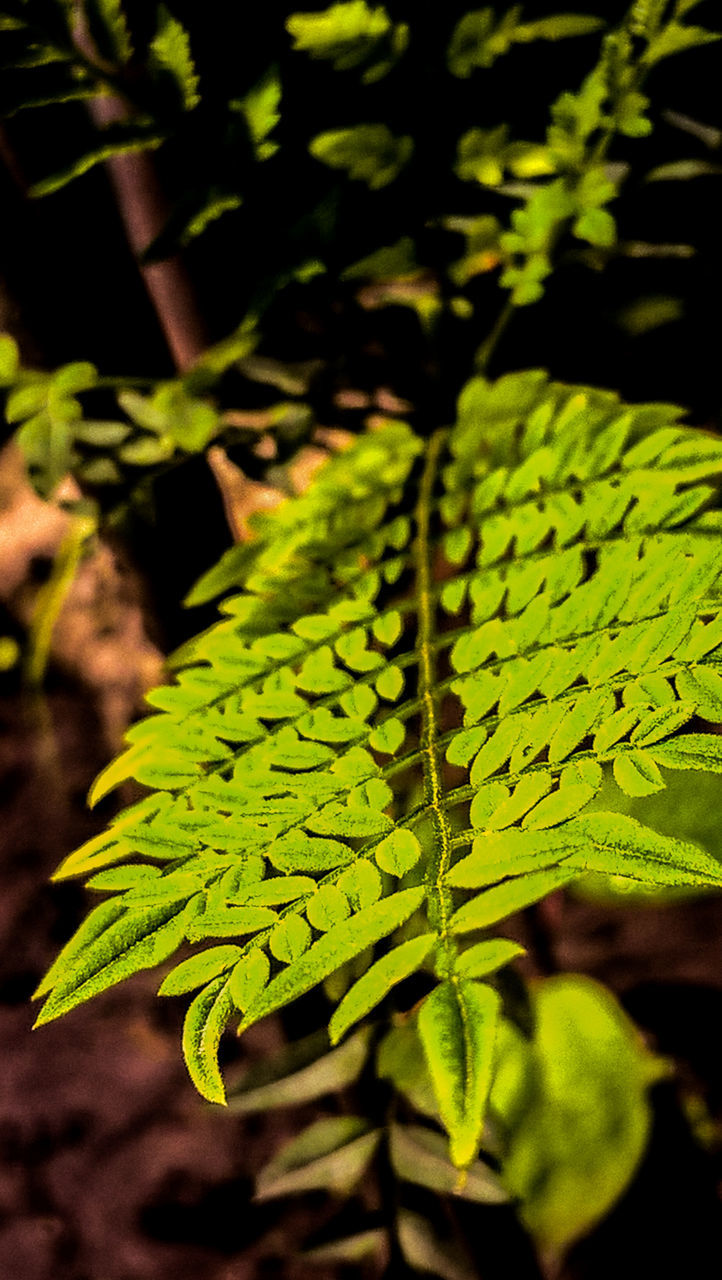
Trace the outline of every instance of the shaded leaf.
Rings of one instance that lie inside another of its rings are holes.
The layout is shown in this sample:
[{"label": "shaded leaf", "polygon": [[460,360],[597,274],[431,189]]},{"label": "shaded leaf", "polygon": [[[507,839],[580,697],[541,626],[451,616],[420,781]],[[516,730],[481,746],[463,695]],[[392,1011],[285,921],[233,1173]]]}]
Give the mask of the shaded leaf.
[{"label": "shaded leaf", "polygon": [[499,1009],[499,997],[492,989],[465,979],[454,978],[437,986],[423,1002],[418,1017],[418,1027],[443,1122],[449,1134],[451,1162],[462,1170],[469,1166],[477,1153],[481,1137],[485,1106],[491,1080],[496,1025]]}]

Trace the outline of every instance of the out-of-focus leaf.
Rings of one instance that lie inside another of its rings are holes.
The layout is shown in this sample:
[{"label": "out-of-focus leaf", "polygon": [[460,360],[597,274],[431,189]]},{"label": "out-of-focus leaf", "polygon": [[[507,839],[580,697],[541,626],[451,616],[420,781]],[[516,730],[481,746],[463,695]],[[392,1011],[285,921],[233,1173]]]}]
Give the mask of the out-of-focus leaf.
[{"label": "out-of-focus leaf", "polygon": [[665,24],[659,33],[651,42],[643,60],[650,66],[676,53],[718,41],[722,36],[699,26],[682,24],[674,20]]},{"label": "out-of-focus leaf", "polygon": [[684,304],[680,298],[660,295],[656,295],[641,298],[627,305],[618,315],[619,323],[626,332],[632,336],[639,336],[663,325],[675,322],[682,318],[684,311]]},{"label": "out-of-focus leaf", "polygon": [[327,1117],[316,1121],[277,1153],[259,1173],[256,1182],[256,1200],[265,1200],[313,1190],[323,1190],[342,1196],[348,1195],[361,1178],[373,1157],[381,1135],[381,1130],[369,1131],[367,1122],[358,1117]]},{"label": "out-of-focus leaf", "polygon": [[378,1046],[376,1069],[380,1078],[389,1080],[397,1091],[405,1095],[414,1108],[422,1114],[438,1120],[439,1112],[430,1075],[417,1029],[411,1022],[405,1022],[390,1029]]},{"label": "out-of-focus leaf", "polygon": [[373,1228],[344,1238],[332,1241],[303,1252],[300,1256],[303,1261],[321,1265],[346,1264],[357,1264],[378,1256],[386,1249],[387,1237],[384,1228]]},{"label": "out-of-focus leaf", "polygon": [[509,1196],[492,1170],[480,1160],[475,1161],[462,1173],[449,1161],[447,1140],[440,1134],[418,1125],[393,1125],[391,1130],[390,1149],[392,1165],[398,1177],[441,1194],[452,1194],[478,1203],[493,1204],[505,1203]]},{"label": "out-of-focus leaf", "polygon": [[159,71],[168,75],[174,85],[184,109],[189,110],[197,106],[200,101],[198,90],[199,80],[191,53],[189,35],[180,21],[170,13],[164,5],[160,5],[158,11],[158,28],[149,48],[154,62]]},{"label": "out-of-focus leaf", "polygon": [[477,1280],[477,1273],[470,1260],[455,1241],[442,1241],[435,1232],[431,1224],[424,1216],[402,1209],[397,1218],[397,1231],[400,1245],[405,1258],[411,1267],[422,1273],[430,1273],[444,1280]]},{"label": "out-of-focus leaf", "polygon": [[[673,832],[678,838],[696,846],[722,862],[722,829],[719,822],[719,808],[722,801],[722,780],[718,775],[699,772],[695,777],[694,787],[682,773],[665,769],[663,775],[666,789],[642,798],[627,797],[607,777],[593,807],[617,812],[634,818],[663,835]],[[673,887],[645,884],[626,878],[591,873],[578,879],[570,890],[574,896],[601,902],[611,902],[635,906],[679,901],[709,893],[709,889],[689,886]]]},{"label": "out-of-focus leaf", "polygon": [[388,72],[405,49],[408,41],[408,27],[402,23],[394,25],[382,4],[372,7],[364,0],[343,0],[319,12],[294,13],[287,20],[286,25],[295,42],[295,49],[308,53],[311,57],[331,61],[336,71],[366,67],[362,77],[365,83],[371,83],[381,78]]},{"label": "out-of-focus leaf", "polygon": [[409,237],[403,237],[392,245],[379,249],[367,257],[351,265],[343,271],[342,278],[347,280],[370,279],[385,281],[416,275],[419,269],[415,256],[414,241]]},{"label": "out-of-focus leaf", "polygon": [[287,1047],[282,1053],[250,1070],[229,1094],[230,1109],[245,1113],[268,1110],[275,1107],[296,1106],[341,1089],[354,1082],[362,1070],[369,1049],[370,1029],[363,1028],[335,1049],[327,1053],[328,1041],[325,1031]]},{"label": "out-of-focus leaf", "polygon": [[12,386],[16,378],[19,370],[19,350],[17,344],[10,334],[1,333],[0,338],[0,387]]},{"label": "out-of-focus leaf", "polygon": [[273,66],[266,73],[238,103],[231,103],[232,107],[240,111],[245,118],[249,134],[254,147],[256,157],[260,160],[268,159],[278,151],[278,143],[271,141],[269,136],[280,120],[281,84],[277,69]]},{"label": "out-of-focus leaf", "polygon": [[685,181],[699,177],[718,176],[722,173],[722,166],[702,159],[689,159],[669,163],[658,166],[649,171],[646,176],[645,181],[649,182],[660,181]]},{"label": "out-of-focus leaf", "polygon": [[101,164],[115,156],[157,149],[164,142],[164,135],[156,129],[132,124],[119,123],[110,125],[101,132],[99,144],[83,154],[62,169],[35,183],[30,190],[30,195],[36,197],[49,195],[59,190],[97,165]]},{"label": "out-of-focus leaf", "polygon": [[350,128],[327,131],[316,136],[308,147],[315,158],[333,168],[345,171],[349,178],[365,182],[371,189],[378,189],[393,181],[410,158],[413,150],[413,142],[410,136],[395,137],[385,124],[365,124]]},{"label": "out-of-focus leaf", "polygon": [[[509,1193],[520,1201],[520,1216],[542,1249],[558,1253],[586,1232],[607,1213],[628,1185],[645,1150],[651,1118],[646,1090],[661,1073],[660,1064],[645,1048],[638,1033],[610,992],[586,977],[563,975],[542,981],[533,993],[535,1034],[531,1045],[517,1037],[506,1043],[505,1073],[492,1087],[490,1106],[508,1130],[508,1146],[502,1162],[502,1176]],[[516,1051],[521,1056],[515,1073],[513,1059]]]},{"label": "out-of-focus leaf", "polygon": [[124,64],[128,62],[133,52],[128,26],[120,0],[84,0],[84,9],[88,22],[91,38],[102,58],[116,64]]},{"label": "out-of-focus leaf", "polygon": [[469,12],[460,19],[453,33],[447,56],[449,70],[457,77],[468,78],[476,68],[488,68],[500,57],[508,53],[515,43],[527,43],[538,40],[553,41],[594,32],[604,25],[602,20],[589,15],[567,14],[553,15],[528,24],[520,22],[522,7],[515,5],[500,17],[491,6]]}]

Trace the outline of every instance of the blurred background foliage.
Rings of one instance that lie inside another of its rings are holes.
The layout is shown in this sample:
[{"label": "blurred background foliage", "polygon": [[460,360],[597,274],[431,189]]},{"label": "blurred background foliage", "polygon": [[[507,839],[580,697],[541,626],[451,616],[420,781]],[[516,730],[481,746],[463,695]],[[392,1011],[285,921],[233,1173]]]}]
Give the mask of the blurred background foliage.
[{"label": "blurred background foliage", "polygon": [[[205,509],[190,538],[175,526],[157,561],[171,644],[190,627],[174,605],[229,539],[210,478],[195,457],[215,442],[249,479],[292,488],[283,464],[324,425],[358,430],[369,413],[410,414],[422,434],[451,417],[458,388],[473,367],[492,355],[497,367],[545,366],[557,377],[611,386],[627,397],[682,401],[703,422],[719,410],[715,332],[708,319],[709,293],[720,273],[718,49],[707,3],[639,3],[623,28],[624,3],[585,4],[583,13],[557,13],[544,1],[506,8],[351,0],[307,11],[274,0],[249,18],[223,4],[161,6],[111,0],[4,0],[0,31],[3,186],[0,262],[7,322],[24,346],[21,373],[13,373],[14,351],[0,352],[0,380],[8,389],[6,420],[25,452],[35,487],[47,497],[69,469],[97,513],[138,543],[153,573],[153,545],[181,495]],[[149,529],[158,500],[166,512],[153,534]],[[133,270],[124,228],[142,272]],[[32,365],[57,371],[34,377]]]},{"label": "blurred background foliage", "polygon": [[[547,367],[554,377],[612,387],[627,398],[683,402],[701,425],[718,425],[720,404],[718,303],[721,281],[722,134],[715,4],[644,0],[619,34],[628,4],[584,1],[565,14],[544,0],[470,11],[464,0],[352,0],[308,10],[277,0],[255,7],[186,0],[0,0],[0,329],[0,367],[5,439],[16,441],[37,494],[71,511],[26,625],[11,609],[0,614],[0,679],[42,685],[63,600],[100,532],[139,565],[154,636],[167,652],[215,615],[206,602],[232,579],[254,509],[306,484],[320,457],[377,416],[407,416],[422,434],[453,417],[459,387],[475,368]],[[640,1164],[652,1121],[648,1089],[671,1069],[648,1050],[612,995],[588,979],[542,975],[548,921],[526,922],[541,950],[535,986],[506,993],[519,1018],[505,1022],[485,1156],[461,1188],[432,1127],[434,1114],[415,1031],[401,1020],[379,1039],[362,1031],[330,1055],[316,1037],[240,1081],[231,1106],[246,1115],[354,1088],[353,1101],[332,1104],[257,1173],[258,1202],[314,1190],[356,1195],[374,1158],[381,1188],[367,1218],[344,1219],[305,1254],[307,1266],[369,1262],[397,1278],[406,1266],[455,1280],[479,1274],[476,1206],[517,1203],[551,1276],[560,1253],[607,1212]],[[613,801],[646,821],[719,852],[718,783],[702,778],[641,800]],[[619,885],[589,877],[577,892],[599,907],[620,904]],[[532,1253],[514,1236],[506,1259],[517,1275],[536,1274]],[[224,551],[223,569],[191,597],[200,607],[187,613],[180,602]],[[717,1140],[700,1102],[694,1123],[710,1145]],[[391,1257],[382,1202],[390,1195],[395,1225]]]}]

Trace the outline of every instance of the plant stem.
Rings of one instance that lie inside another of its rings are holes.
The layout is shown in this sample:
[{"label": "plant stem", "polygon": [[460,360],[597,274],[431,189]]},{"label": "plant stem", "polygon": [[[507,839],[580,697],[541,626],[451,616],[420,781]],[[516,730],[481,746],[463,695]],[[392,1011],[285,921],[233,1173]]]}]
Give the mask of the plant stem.
[{"label": "plant stem", "polygon": [[444,949],[448,951],[449,939],[448,924],[453,905],[450,892],[442,882],[451,862],[453,846],[451,832],[443,803],[444,789],[439,758],[439,734],[434,697],[436,670],[434,639],[434,597],[431,578],[430,522],[433,490],[446,433],[440,429],[429,441],[416,512],[417,534],[414,553],[416,567],[419,619],[418,653],[419,657],[419,697],[422,721],[421,749],[423,764],[425,802],[431,814],[435,835],[426,876],[430,923],[440,936]]},{"label": "plant stem", "polygon": [[489,334],[477,351],[475,359],[475,367],[479,373],[485,373],[492,357],[512,318],[517,308],[509,297],[501,310]]},{"label": "plant stem", "polygon": [[[142,152],[117,155],[105,162],[130,247],[177,369],[183,373],[197,360],[207,345],[206,327],[200,313],[191,280],[179,254],[157,262],[147,263],[142,261],[143,254],[164,228],[168,214],[168,207],[154,164],[148,155]],[[127,108],[121,98],[104,96],[90,100],[89,111],[99,129],[127,118]]]}]

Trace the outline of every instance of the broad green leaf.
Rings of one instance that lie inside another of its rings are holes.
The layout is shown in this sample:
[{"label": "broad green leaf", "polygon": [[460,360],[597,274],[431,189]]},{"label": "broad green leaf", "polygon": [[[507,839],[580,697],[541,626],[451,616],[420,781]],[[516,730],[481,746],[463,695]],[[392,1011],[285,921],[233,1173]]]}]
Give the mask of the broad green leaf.
[{"label": "broad green leaf", "polygon": [[[248,905],[272,906],[295,901],[302,896],[315,892],[317,883],[309,876],[288,876],[275,877],[265,880],[260,880],[249,887],[243,887],[242,896]],[[263,864],[258,871],[263,875]]]},{"label": "broad green leaf", "polygon": [[311,943],[311,931],[305,920],[295,915],[291,915],[276,924],[271,935],[270,946],[273,955],[280,961],[290,964],[303,955]]},{"label": "broad green leaf", "polygon": [[702,850],[688,843],[654,832],[632,818],[622,815],[597,813],[575,819],[566,829],[569,839],[578,842],[577,850],[570,853],[567,865],[617,875],[623,875],[640,881],[673,886],[684,885],[722,885],[722,866]]},{"label": "broad green leaf", "polygon": [[456,864],[447,877],[449,883],[467,888],[490,884],[506,875],[513,875],[514,879],[489,889],[460,908],[452,920],[452,927],[461,932],[484,925],[494,923],[522,905],[528,905],[583,870],[623,876],[648,883],[673,886],[722,884],[722,871],[716,860],[694,845],[654,831],[627,815],[599,812],[591,812],[571,820],[561,828],[533,833],[509,832],[480,838],[469,856]]},{"label": "broad green leaf", "polygon": [[387,995],[394,985],[418,970],[435,941],[434,933],[426,933],[402,943],[379,959],[354,983],[332,1015],[329,1024],[329,1033],[332,1044],[337,1044],[348,1028],[361,1019]]},{"label": "broad green leaf", "polygon": [[393,665],[386,668],[377,678],[375,682],[375,689],[380,697],[393,702],[397,700],[404,688],[404,676],[399,668]]},{"label": "broad green leaf", "polygon": [[82,956],[87,949],[113,925],[123,918],[125,911],[125,904],[119,895],[100,903],[89,913],[76,932],[65,945],[52,965],[33,993],[33,999],[39,999],[48,993],[71,967],[77,958]]},{"label": "broad green leaf", "polygon": [[[489,815],[482,828],[486,830],[500,830],[517,823],[532,810],[532,816],[537,813],[538,803],[549,791],[552,785],[551,775],[545,770],[540,770],[521,779],[510,796],[505,796],[501,803]],[[478,825],[481,791],[475,798],[473,804],[475,818],[474,825]],[[525,825],[536,827],[536,823],[525,821]],[[490,788],[501,784],[491,784]],[[553,825],[551,822],[544,825]]]},{"label": "broad green leaf", "polygon": [[450,1139],[450,1159],[457,1168],[466,1169],[476,1156],[481,1138],[485,1107],[491,1081],[496,1026],[499,1010],[499,997],[492,989],[466,979],[454,978],[439,984],[423,1002],[418,1017],[418,1027],[442,1119]]},{"label": "broad green leaf", "polygon": [[516,829],[479,836],[474,840],[471,853],[455,864],[447,874],[446,879],[449,885],[460,888],[471,889],[492,885],[508,876],[520,878],[527,872],[541,870],[561,862],[578,845],[567,837],[567,827],[537,832],[524,832]]},{"label": "broad green leaf", "polygon": [[[235,937],[255,933],[268,927],[279,928],[276,924],[277,916],[271,909],[258,907],[240,907],[223,905],[214,910],[212,906],[207,908],[192,924],[189,929],[189,940],[195,942],[206,938]],[[277,942],[274,929],[274,944],[281,948],[280,934]],[[284,936],[284,945],[290,945],[287,941]]]},{"label": "broad green leaf", "polygon": [[[697,774],[693,788],[683,774],[664,771],[664,789],[642,797],[628,797],[622,794],[612,782],[607,780],[597,801],[600,811],[612,810],[635,819],[662,836],[673,830],[677,838],[702,849],[719,862],[722,857],[722,849],[716,815],[722,787],[719,777],[713,774]],[[574,884],[574,894],[595,900],[619,902],[633,906],[645,902],[686,900],[706,891],[704,885],[686,885],[671,887],[617,876],[611,877],[593,873]]]},{"label": "broad green leaf", "polygon": [[283,872],[312,872],[323,871],[352,861],[354,857],[352,849],[337,840],[311,837],[302,832],[291,832],[275,840],[268,849],[268,857],[274,867]]},{"label": "broad green leaf", "polygon": [[592,799],[597,789],[584,781],[559,788],[544,798],[526,815],[522,822],[522,827],[531,830],[539,830],[560,825],[576,815]]},{"label": "broad green leaf", "polygon": [[402,722],[395,718],[389,718],[376,728],[369,737],[369,745],[376,751],[390,755],[396,754],[405,740],[406,732]]},{"label": "broad green leaf", "polygon": [[341,873],[337,882],[338,886],[347,897],[353,910],[357,911],[374,903],[381,897],[382,889],[382,882],[378,871],[374,865],[367,861],[359,860]]},{"label": "broad green leaf", "polygon": [[320,931],[325,932],[346,919],[349,914],[349,902],[342,890],[336,885],[326,885],[319,888],[308,902],[306,909],[307,918],[314,928]]},{"label": "broad green leaf", "polygon": [[642,716],[637,726],[631,732],[630,741],[640,747],[647,747],[658,741],[669,737],[692,718],[695,712],[696,704],[692,699],[680,703],[663,706],[647,715]]},{"label": "broad green leaf", "polygon": [[684,769],[701,770],[718,773],[722,772],[722,738],[715,734],[705,734],[689,733],[673,741],[656,744],[651,748],[650,753],[658,764],[671,769]]},{"label": "broad green leaf", "polygon": [[248,952],[231,971],[229,982],[230,993],[237,1008],[243,1011],[255,1000],[266,985],[270,976],[270,962],[265,952],[258,950]]},{"label": "broad green leaf", "polygon": [[[502,1163],[502,1179],[510,1194],[519,1200],[522,1220],[541,1249],[559,1253],[601,1219],[624,1192],[641,1160],[652,1120],[646,1089],[661,1074],[659,1066],[612,995],[591,979],[561,974],[537,984],[533,996],[535,1034],[530,1045],[517,1034],[500,1037],[506,1052],[491,1092],[491,1108],[509,1133]],[[523,1085],[510,1090],[510,1076],[519,1072]]]}]

